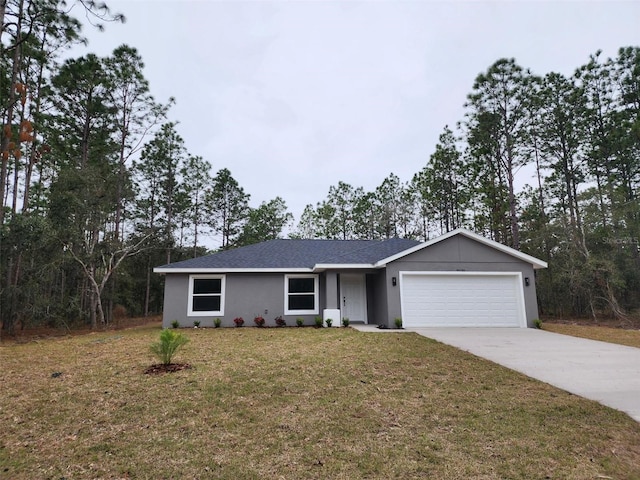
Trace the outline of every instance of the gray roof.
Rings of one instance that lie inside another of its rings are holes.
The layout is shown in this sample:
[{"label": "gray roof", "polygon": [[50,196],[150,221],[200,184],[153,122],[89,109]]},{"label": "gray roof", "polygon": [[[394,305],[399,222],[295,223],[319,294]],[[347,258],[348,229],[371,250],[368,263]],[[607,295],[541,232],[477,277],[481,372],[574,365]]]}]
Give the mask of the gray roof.
[{"label": "gray roof", "polygon": [[384,240],[330,240],[308,239],[278,239],[220,252],[205,256],[161,266],[156,268],[163,269],[283,269],[312,268],[318,264],[363,264],[370,265],[418,245],[420,242],[408,239],[392,238]]}]

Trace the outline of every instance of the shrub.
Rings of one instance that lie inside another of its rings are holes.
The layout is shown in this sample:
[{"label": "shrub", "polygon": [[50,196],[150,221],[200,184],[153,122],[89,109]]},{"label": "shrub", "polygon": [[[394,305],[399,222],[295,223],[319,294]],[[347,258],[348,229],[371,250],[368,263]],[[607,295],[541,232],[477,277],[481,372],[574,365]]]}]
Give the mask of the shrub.
[{"label": "shrub", "polygon": [[265,324],[265,319],[261,316],[256,316],[254,319],[254,323],[259,327],[263,327]]},{"label": "shrub", "polygon": [[179,348],[190,341],[185,336],[178,332],[168,329],[164,329],[160,334],[159,342],[153,343],[150,347],[151,352],[159,358],[164,365],[170,365],[172,358]]},{"label": "shrub", "polygon": [[542,329],[542,321],[538,318],[537,317],[534,321],[534,324],[535,328],[540,329]]},{"label": "shrub", "polygon": [[286,322],[283,318],[282,316],[279,316],[275,318],[275,323],[278,327],[282,327],[286,326]]},{"label": "shrub", "polygon": [[120,304],[116,304],[113,308],[112,314],[113,318],[118,320],[126,318],[128,315],[127,308]]},{"label": "shrub", "polygon": [[178,321],[179,320],[173,320],[171,323],[172,328],[177,329],[180,325]]},{"label": "shrub", "polygon": [[235,323],[236,327],[240,327],[243,326],[244,322],[244,319],[241,317],[237,317],[232,321]]},{"label": "shrub", "polygon": [[315,319],[315,324],[316,328],[319,328],[323,327],[323,321],[322,317],[318,316],[316,316]]},{"label": "shrub", "polygon": [[221,325],[221,319],[219,318],[215,318],[214,321],[214,326],[215,328],[219,328]]},{"label": "shrub", "polygon": [[348,317],[343,317],[342,319],[342,323],[343,327],[348,327],[350,323],[350,321]]},{"label": "shrub", "polygon": [[198,328],[201,322],[199,320],[195,320],[194,323],[194,328]]},{"label": "shrub", "polygon": [[397,329],[401,329],[402,327],[402,319],[400,317],[396,317],[394,321],[395,325],[395,326]]},{"label": "shrub", "polygon": [[298,327],[302,327],[304,324],[304,319],[300,317],[297,317],[296,320],[296,324]]},{"label": "shrub", "polygon": [[326,322],[327,327],[332,327],[332,322],[334,321],[330,318],[327,318],[325,322]]}]

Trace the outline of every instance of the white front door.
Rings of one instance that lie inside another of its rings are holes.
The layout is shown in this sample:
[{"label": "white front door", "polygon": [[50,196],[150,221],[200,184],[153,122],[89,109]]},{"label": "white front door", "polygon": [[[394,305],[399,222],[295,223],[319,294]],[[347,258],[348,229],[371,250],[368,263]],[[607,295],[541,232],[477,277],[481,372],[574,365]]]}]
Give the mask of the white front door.
[{"label": "white front door", "polygon": [[347,318],[352,322],[362,322],[367,323],[366,292],[365,274],[340,274],[340,286],[341,294],[340,298],[341,318]]}]

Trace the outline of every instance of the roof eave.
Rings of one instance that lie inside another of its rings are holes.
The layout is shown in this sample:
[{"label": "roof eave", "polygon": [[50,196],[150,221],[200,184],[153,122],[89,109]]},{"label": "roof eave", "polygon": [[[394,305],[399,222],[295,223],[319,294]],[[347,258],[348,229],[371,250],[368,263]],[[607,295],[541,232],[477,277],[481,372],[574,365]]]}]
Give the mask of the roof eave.
[{"label": "roof eave", "polygon": [[157,267],[152,270],[156,273],[197,273],[204,274],[209,273],[213,274],[230,273],[308,273],[312,273],[315,269],[306,267],[286,268],[175,268]]},{"label": "roof eave", "polygon": [[459,234],[463,235],[478,242],[531,264],[534,269],[538,269],[547,268],[547,263],[534,257],[484,237],[468,230],[462,228],[458,228],[433,239],[427,241],[389,257],[381,260],[375,264],[376,268],[380,268],[384,267],[389,263],[452,237]]},{"label": "roof eave", "polygon": [[371,269],[378,268],[373,264],[341,264],[316,264],[313,269],[313,272],[320,272],[328,270],[354,270]]}]

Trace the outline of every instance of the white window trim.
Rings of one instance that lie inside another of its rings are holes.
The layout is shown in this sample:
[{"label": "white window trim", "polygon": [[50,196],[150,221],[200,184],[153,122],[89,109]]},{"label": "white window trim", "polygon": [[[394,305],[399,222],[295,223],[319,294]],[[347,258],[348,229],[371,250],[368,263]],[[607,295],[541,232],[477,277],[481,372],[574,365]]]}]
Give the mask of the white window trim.
[{"label": "white window trim", "polygon": [[[319,276],[315,274],[285,274],[284,283],[284,315],[319,315]],[[314,281],[314,310],[288,310],[289,284],[289,278],[312,278]]]},{"label": "white window trim", "polygon": [[[201,274],[199,275],[190,275],[189,278],[188,299],[187,310],[187,316],[192,317],[215,316],[224,316],[225,298],[225,293],[226,275],[207,275]],[[220,311],[193,311],[193,288],[195,279],[221,279],[220,306]]]}]

